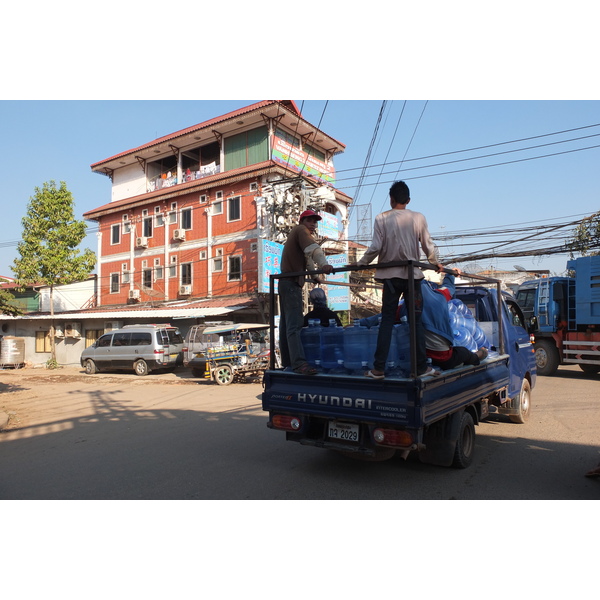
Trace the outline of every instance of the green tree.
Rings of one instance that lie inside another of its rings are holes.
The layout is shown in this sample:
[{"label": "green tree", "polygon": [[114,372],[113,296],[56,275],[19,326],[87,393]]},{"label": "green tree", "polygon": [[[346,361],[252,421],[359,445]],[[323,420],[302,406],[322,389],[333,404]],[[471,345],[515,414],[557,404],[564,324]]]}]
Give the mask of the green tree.
[{"label": "green tree", "polygon": [[[0,313],[14,316],[22,314],[21,310],[12,304],[12,302],[14,299],[14,295],[7,290],[0,288]],[[7,280],[0,278],[0,284],[7,282]]]},{"label": "green tree", "polygon": [[588,255],[596,255],[600,254],[600,211],[583,220],[577,227],[574,235],[570,243],[571,256],[578,253],[584,256]]},{"label": "green tree", "polygon": [[58,189],[54,181],[44,182],[42,189],[36,187],[34,196],[30,198],[26,216],[22,219],[23,231],[22,239],[17,246],[20,258],[15,259],[13,269],[17,282],[22,288],[34,284],[48,286],[50,290],[51,342],[52,361],[56,361],[54,330],[54,287],[84,280],[92,271],[96,263],[95,253],[87,248],[81,255],[77,248],[86,235],[86,222],[75,220],[72,195],[63,181]]}]

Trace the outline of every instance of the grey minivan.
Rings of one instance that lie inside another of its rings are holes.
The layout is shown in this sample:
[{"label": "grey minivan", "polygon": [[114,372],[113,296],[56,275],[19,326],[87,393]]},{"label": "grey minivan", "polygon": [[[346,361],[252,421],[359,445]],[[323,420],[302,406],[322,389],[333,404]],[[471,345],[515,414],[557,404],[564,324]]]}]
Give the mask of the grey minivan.
[{"label": "grey minivan", "polygon": [[178,328],[168,325],[140,324],[142,325],[127,325],[120,329],[106,333],[97,339],[95,343],[84,350],[80,358],[81,366],[85,368],[86,374],[93,374],[100,371],[111,370],[133,370],[135,374],[143,376],[154,370],[165,369],[173,369],[182,362],[183,339]]}]

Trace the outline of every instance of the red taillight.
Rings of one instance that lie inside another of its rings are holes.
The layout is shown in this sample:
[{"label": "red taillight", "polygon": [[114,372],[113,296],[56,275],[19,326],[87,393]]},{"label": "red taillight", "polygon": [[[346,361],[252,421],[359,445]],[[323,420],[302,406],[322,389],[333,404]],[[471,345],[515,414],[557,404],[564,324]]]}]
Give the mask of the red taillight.
[{"label": "red taillight", "polygon": [[373,431],[373,439],[378,444],[389,446],[398,446],[405,447],[413,445],[413,440],[412,436],[409,432],[400,430],[378,428]]},{"label": "red taillight", "polygon": [[154,353],[157,354],[164,354],[164,348],[160,348],[162,349],[154,349]]},{"label": "red taillight", "polygon": [[298,417],[282,415],[274,415],[271,420],[272,426],[275,428],[290,431],[298,431],[302,426],[302,422]]},{"label": "red taillight", "polygon": [[534,334],[530,334],[530,343],[533,344],[535,343],[535,336]]}]

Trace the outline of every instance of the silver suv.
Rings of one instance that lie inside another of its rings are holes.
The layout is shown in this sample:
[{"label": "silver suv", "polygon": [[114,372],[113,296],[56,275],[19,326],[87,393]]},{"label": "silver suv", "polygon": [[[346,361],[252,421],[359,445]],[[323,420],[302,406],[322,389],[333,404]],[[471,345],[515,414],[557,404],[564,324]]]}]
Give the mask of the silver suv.
[{"label": "silver suv", "polygon": [[80,361],[87,374],[93,374],[100,371],[111,370],[133,370],[135,374],[143,376],[154,370],[167,369],[173,369],[182,362],[183,339],[179,329],[168,324],[142,324],[125,326],[121,329],[106,333],[97,339],[95,343],[84,350],[81,356]]}]

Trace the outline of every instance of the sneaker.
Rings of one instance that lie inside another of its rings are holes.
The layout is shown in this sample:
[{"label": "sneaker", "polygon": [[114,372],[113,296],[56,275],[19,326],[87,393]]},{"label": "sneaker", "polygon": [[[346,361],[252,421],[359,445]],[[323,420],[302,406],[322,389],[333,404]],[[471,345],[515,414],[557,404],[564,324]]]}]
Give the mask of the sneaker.
[{"label": "sneaker", "polygon": [[418,375],[418,377],[438,376],[440,375],[440,372],[434,369],[433,367],[429,366],[425,372],[421,374]]},{"label": "sneaker", "polygon": [[307,363],[295,369],[294,370],[295,373],[303,375],[315,375],[318,373],[317,369],[313,367]]}]

